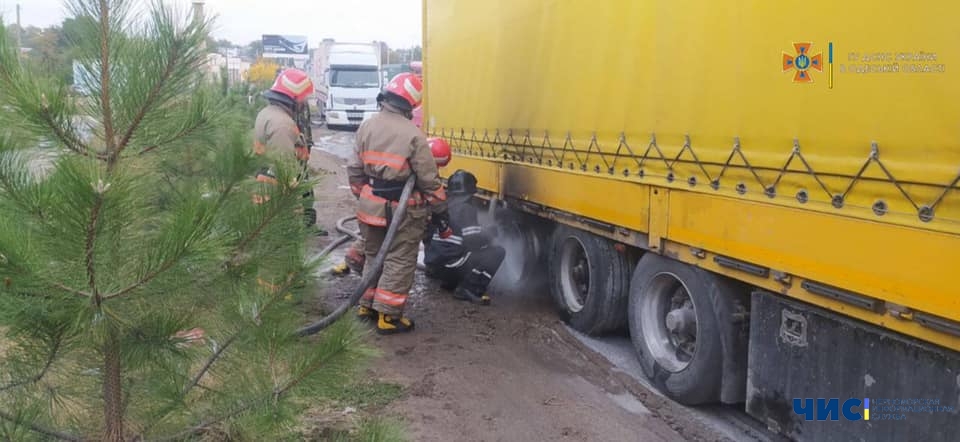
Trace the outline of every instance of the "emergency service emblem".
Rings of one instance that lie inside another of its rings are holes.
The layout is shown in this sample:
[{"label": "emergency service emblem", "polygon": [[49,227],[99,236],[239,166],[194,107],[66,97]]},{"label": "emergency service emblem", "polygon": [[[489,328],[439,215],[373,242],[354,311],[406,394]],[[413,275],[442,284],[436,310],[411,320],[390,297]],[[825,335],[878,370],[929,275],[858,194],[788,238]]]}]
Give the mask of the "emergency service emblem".
[{"label": "emergency service emblem", "polygon": [[784,51],[782,55],[782,66],[783,72],[794,71],[793,83],[813,83],[812,72],[814,70],[821,72],[823,71],[823,61],[822,52],[811,56],[812,43],[807,42],[805,43],[794,43],[794,56]]}]

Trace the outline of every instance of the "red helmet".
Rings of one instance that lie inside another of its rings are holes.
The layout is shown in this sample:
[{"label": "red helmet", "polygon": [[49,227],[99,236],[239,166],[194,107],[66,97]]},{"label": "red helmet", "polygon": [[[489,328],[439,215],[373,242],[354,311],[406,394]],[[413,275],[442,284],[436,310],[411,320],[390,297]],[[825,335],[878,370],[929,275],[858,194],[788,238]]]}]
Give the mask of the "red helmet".
[{"label": "red helmet", "polygon": [[410,109],[417,108],[420,104],[422,99],[423,85],[420,77],[412,73],[402,73],[395,76],[387,85],[384,90],[386,93],[390,93],[400,97],[410,104]]},{"label": "red helmet", "polygon": [[283,71],[279,74],[270,90],[280,93],[287,96],[296,101],[301,102],[314,92],[314,85],[307,73],[299,69],[291,68]]},{"label": "red helmet", "polygon": [[432,137],[427,140],[434,158],[438,167],[444,167],[450,162],[451,156],[451,148],[447,141],[441,138]]}]

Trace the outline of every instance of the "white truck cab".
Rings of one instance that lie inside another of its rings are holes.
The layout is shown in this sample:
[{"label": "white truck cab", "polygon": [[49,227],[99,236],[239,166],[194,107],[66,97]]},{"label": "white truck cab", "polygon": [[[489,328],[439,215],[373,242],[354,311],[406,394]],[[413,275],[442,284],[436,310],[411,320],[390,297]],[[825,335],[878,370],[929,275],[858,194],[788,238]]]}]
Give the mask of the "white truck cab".
[{"label": "white truck cab", "polygon": [[378,44],[333,43],[330,47],[325,78],[328,89],[325,106],[325,115],[327,126],[332,129],[355,129],[365,120],[378,112],[376,99],[383,85],[379,49]]}]

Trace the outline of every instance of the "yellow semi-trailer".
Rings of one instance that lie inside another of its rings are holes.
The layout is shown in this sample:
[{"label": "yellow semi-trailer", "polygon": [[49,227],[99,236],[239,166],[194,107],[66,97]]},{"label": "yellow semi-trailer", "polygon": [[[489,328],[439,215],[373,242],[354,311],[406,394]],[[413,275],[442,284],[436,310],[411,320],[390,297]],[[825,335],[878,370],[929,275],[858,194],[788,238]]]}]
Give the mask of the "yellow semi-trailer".
[{"label": "yellow semi-trailer", "polygon": [[[424,0],[425,121],[429,132],[449,138],[457,155],[451,166],[476,173],[486,199],[533,255],[507,264],[530,272],[545,264],[551,289],[563,315],[575,329],[594,334],[628,328],[645,372],[663,392],[685,404],[744,403],[746,411],[772,428],[799,440],[914,440],[954,440],[960,432],[960,282],[960,26],[960,3],[945,0],[912,2],[877,1],[512,0]],[[933,413],[907,409],[872,410],[868,421],[862,404],[850,398],[913,398],[939,402]],[[831,418],[860,421],[838,425]]]}]

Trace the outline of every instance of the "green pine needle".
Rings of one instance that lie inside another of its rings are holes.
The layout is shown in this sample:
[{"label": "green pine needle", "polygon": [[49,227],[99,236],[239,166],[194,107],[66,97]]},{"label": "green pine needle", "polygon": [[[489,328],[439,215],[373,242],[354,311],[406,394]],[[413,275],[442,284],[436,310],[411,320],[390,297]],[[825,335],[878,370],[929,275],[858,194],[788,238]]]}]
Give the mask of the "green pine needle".
[{"label": "green pine needle", "polygon": [[[88,95],[75,94],[56,74],[22,62],[0,22],[0,213],[0,440],[99,440],[109,425],[120,426],[123,440],[179,440],[229,438],[237,440],[282,440],[294,433],[299,418],[311,401],[335,398],[374,354],[365,341],[366,332],[352,317],[340,321],[319,335],[302,340],[294,332],[309,320],[300,305],[317,293],[316,262],[308,262],[307,233],[302,221],[303,193],[316,183],[295,181],[299,167],[292,157],[254,157],[250,138],[253,110],[230,91],[199,76],[207,55],[202,47],[212,23],[154,1],[148,7],[129,0],[69,0],[67,7],[76,16],[69,34],[70,52],[91,75],[75,80]],[[254,172],[270,164],[280,184],[269,186],[253,182]],[[394,426],[373,425],[366,440],[393,440]],[[270,197],[266,204],[251,204],[254,192]],[[204,338],[193,342],[187,332],[200,330]],[[122,420],[107,414],[110,409],[121,410]]]}]

